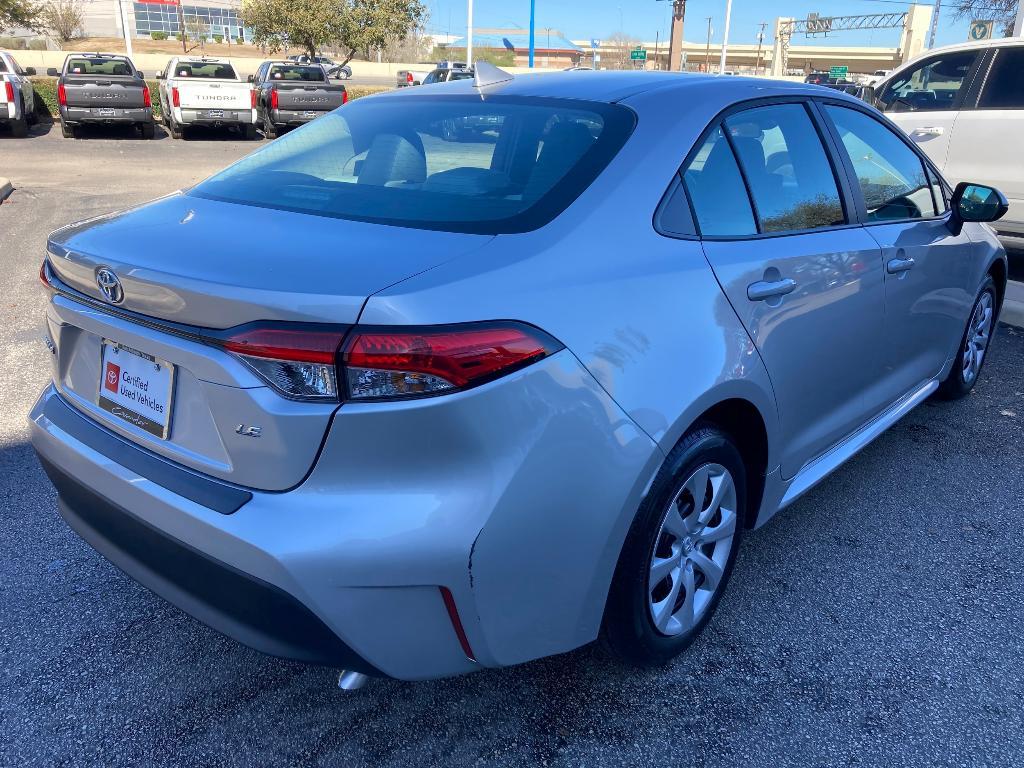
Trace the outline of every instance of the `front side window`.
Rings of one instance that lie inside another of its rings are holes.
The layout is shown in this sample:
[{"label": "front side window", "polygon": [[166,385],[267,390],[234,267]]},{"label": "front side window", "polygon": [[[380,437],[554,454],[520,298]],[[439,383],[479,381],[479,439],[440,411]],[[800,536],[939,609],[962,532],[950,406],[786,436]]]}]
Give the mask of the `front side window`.
[{"label": "front side window", "polygon": [[987,79],[978,104],[979,109],[1024,109],[1024,47],[999,48],[994,64]]},{"label": "front side window", "polygon": [[887,127],[868,115],[850,108],[829,105],[824,108],[838,130],[843,146],[853,165],[864,200],[869,221],[886,221],[923,218],[936,215],[931,186],[923,163],[916,153]]},{"label": "front side window", "polygon": [[805,107],[800,104],[784,104],[747,110],[727,118],[725,124],[751,193],[762,232],[798,231],[846,224],[846,219],[834,173],[816,129]]},{"label": "front side window", "polygon": [[532,230],[558,215],[594,180],[625,142],[634,126],[634,113],[625,107],[574,100],[504,97],[442,96],[411,99],[384,97],[363,98],[273,142],[191,190],[189,194],[231,202],[325,216],[428,229],[491,234]]},{"label": "front side window", "polygon": [[758,233],[746,189],[732,150],[721,128],[717,127],[709,135],[683,173],[683,179],[702,236],[719,237],[752,235]]},{"label": "front side window", "polygon": [[938,111],[954,109],[957,97],[978,55],[976,50],[949,54],[926,62],[893,78],[885,87],[877,99],[884,112],[917,111]]}]

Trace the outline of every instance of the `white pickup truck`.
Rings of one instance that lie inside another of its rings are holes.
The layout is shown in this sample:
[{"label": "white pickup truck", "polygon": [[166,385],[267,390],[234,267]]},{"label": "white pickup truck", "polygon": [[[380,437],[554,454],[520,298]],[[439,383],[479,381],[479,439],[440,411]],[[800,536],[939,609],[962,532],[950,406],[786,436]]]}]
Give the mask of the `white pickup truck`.
[{"label": "white pickup truck", "polygon": [[186,127],[193,126],[226,127],[238,129],[246,139],[257,139],[255,97],[252,86],[239,78],[230,62],[225,59],[181,57],[171,59],[164,71],[158,73],[160,103],[166,126],[173,138],[181,138]]},{"label": "white pickup truck", "polygon": [[9,126],[13,136],[19,138],[27,136],[28,125],[37,123],[34,91],[28,77],[36,74],[32,67],[23,69],[9,52],[0,51],[0,126],[5,125]]}]

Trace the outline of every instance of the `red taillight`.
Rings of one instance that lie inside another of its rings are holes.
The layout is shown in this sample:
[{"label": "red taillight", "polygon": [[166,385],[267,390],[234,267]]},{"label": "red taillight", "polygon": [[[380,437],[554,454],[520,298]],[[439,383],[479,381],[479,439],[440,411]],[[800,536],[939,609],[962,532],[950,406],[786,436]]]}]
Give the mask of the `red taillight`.
[{"label": "red taillight", "polygon": [[[251,103],[251,108],[256,108],[257,102],[257,92],[255,89],[250,91]],[[272,99],[275,103],[274,109],[276,107],[276,93],[273,93]]]},{"label": "red taillight", "polygon": [[180,95],[179,91],[177,87],[172,87],[171,91],[172,107],[180,107]]},{"label": "red taillight", "polygon": [[345,333],[345,329],[324,329],[300,325],[289,327],[276,327],[260,325],[253,325],[236,330],[222,340],[223,347],[230,351],[247,356],[302,362],[333,364]]},{"label": "red taillight", "polygon": [[[5,81],[5,91],[6,99],[8,103],[13,103],[15,99],[13,84],[9,81]],[[61,90],[63,90],[63,86],[61,86]],[[65,102],[61,101],[61,105]]]},{"label": "red taillight", "polygon": [[347,340],[342,355],[350,399],[373,399],[433,395],[474,386],[504,375],[562,349],[560,344],[538,329],[510,321],[408,329],[404,328],[355,329]]},{"label": "red taillight", "polygon": [[143,97],[144,107],[148,108],[152,106],[150,90],[148,85],[144,85],[143,92]]},{"label": "red taillight", "polygon": [[276,110],[278,109],[279,102],[279,98],[278,93],[276,89],[272,89],[271,94],[270,101],[271,109]]},{"label": "red taillight", "polygon": [[413,84],[414,82],[414,78],[412,72],[407,72],[406,79],[408,84]]},{"label": "red taillight", "polygon": [[346,88],[345,90],[343,86],[342,99],[342,105],[344,105],[348,103],[349,97]]},{"label": "red taillight", "polygon": [[40,267],[39,276],[40,281],[47,291],[53,291],[53,286],[50,281],[48,275],[47,259],[44,257]]}]

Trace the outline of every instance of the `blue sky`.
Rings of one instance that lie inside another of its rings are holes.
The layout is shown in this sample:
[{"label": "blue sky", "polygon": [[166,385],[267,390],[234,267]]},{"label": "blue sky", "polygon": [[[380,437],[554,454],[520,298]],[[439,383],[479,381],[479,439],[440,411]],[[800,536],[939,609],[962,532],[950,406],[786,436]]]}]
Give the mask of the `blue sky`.
[{"label": "blue sky", "polygon": [[[657,31],[664,40],[669,32],[671,2],[667,0],[536,0],[536,28],[551,27],[559,29],[570,39],[604,38],[621,30],[636,38],[653,41]],[[765,43],[770,43],[775,18],[781,14],[801,18],[814,11],[824,16],[882,13],[904,10],[909,4],[889,0],[733,0],[729,40],[738,43],[755,43],[760,23],[767,22]],[[529,27],[529,0],[474,0],[474,27]],[[712,16],[713,41],[721,41],[724,22],[725,0],[689,0],[686,13],[685,39],[696,43],[706,39],[707,17]],[[428,30],[435,33],[465,34],[467,0],[426,0],[430,15]],[[845,32],[812,39],[813,44],[873,45],[894,47],[898,45],[900,29],[881,29],[868,31]],[[966,41],[969,20],[953,21],[952,6],[942,6],[936,45]],[[793,41],[800,45],[803,37]]]}]

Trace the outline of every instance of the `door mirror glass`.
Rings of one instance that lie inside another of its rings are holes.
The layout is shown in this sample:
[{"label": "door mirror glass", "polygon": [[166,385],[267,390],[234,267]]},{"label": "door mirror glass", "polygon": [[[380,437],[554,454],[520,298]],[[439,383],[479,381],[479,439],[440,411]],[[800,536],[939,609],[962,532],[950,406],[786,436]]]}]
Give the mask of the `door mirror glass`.
[{"label": "door mirror glass", "polygon": [[164,74],[162,71],[156,73],[156,79],[160,80],[164,79]]},{"label": "door mirror glass", "polygon": [[143,71],[138,71],[137,69],[136,73],[136,77],[141,80],[145,80],[145,75]]},{"label": "door mirror glass", "polygon": [[249,74],[247,77],[247,82],[250,83],[254,83],[255,81],[254,75]]},{"label": "door mirror glass", "polygon": [[26,67],[24,71],[25,71],[26,76],[35,76],[36,74],[36,69],[33,67]]},{"label": "door mirror glass", "polygon": [[993,222],[1001,218],[1008,211],[1008,201],[1002,193],[991,187],[961,181],[954,192],[952,206],[959,219],[964,222]]},{"label": "door mirror glass", "polygon": [[59,71],[55,68],[52,67],[47,69],[47,77],[59,77],[60,75]]}]

